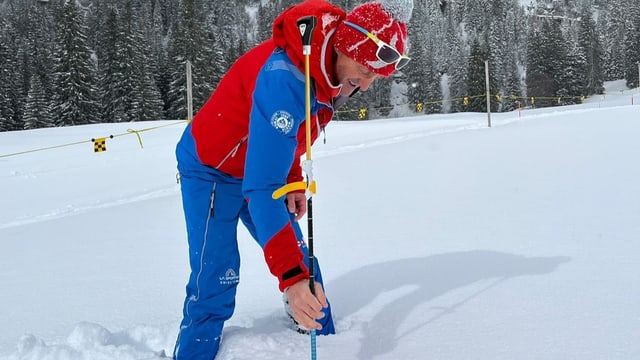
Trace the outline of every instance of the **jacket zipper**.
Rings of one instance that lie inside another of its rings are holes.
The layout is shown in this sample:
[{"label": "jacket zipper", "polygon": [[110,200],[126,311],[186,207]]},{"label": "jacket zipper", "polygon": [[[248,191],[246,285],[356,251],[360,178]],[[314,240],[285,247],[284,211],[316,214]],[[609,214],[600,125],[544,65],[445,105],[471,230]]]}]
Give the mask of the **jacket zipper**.
[{"label": "jacket zipper", "polygon": [[213,218],[214,214],[214,209],[215,195],[217,183],[214,182],[211,192],[210,199],[209,218]]},{"label": "jacket zipper", "polygon": [[236,146],[232,148],[230,152],[221,160],[215,168],[218,169],[231,157],[235,156],[240,146],[245,142],[248,137],[248,135],[244,135],[240,140]]}]

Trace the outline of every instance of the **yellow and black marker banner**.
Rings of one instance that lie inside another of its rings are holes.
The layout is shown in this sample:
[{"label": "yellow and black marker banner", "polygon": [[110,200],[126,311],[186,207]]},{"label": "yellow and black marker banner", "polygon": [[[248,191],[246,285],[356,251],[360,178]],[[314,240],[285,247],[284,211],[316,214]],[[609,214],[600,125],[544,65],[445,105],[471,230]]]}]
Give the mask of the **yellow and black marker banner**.
[{"label": "yellow and black marker banner", "polygon": [[7,157],[16,156],[31,153],[51,150],[59,148],[77,145],[81,144],[85,144],[89,142],[93,143],[94,152],[97,153],[106,151],[106,138],[112,139],[123,136],[135,134],[139,142],[141,148],[143,148],[141,133],[175,125],[183,124],[189,120],[176,120],[176,122],[166,124],[138,130],[128,129],[126,133],[117,134],[99,138],[92,138],[89,140],[80,141],[69,143],[50,146],[34,149],[4,154],[0,154],[0,159]]},{"label": "yellow and black marker banner", "polygon": [[102,137],[104,138],[100,138],[92,139],[92,140],[94,144],[94,152],[98,153],[99,152],[103,152],[107,150],[106,147],[106,138]]}]

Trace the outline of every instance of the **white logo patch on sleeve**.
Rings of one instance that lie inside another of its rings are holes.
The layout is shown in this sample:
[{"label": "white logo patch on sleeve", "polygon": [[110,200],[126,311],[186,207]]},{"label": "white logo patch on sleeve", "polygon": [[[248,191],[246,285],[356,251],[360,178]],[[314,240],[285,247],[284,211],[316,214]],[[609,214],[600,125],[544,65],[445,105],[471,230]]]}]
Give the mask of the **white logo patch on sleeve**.
[{"label": "white logo patch on sleeve", "polygon": [[294,122],[293,116],[285,111],[281,110],[274,113],[271,118],[271,125],[276,129],[286,135],[292,130]]}]

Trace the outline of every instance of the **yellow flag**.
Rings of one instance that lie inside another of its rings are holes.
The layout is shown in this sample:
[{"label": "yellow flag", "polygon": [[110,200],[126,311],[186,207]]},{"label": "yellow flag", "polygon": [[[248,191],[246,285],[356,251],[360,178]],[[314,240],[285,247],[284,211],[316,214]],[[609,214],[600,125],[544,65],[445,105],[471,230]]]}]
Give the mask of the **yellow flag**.
[{"label": "yellow flag", "polygon": [[98,138],[96,139],[92,139],[94,143],[94,152],[101,152],[106,151],[106,138]]}]

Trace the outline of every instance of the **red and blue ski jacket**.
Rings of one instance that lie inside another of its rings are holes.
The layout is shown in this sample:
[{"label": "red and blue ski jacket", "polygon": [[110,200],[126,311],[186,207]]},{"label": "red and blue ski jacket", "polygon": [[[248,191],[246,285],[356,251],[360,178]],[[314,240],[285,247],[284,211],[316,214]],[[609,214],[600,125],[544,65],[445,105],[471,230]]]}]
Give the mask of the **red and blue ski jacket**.
[{"label": "red and blue ski jacket", "polygon": [[308,0],[286,10],[274,21],[272,38],[257,46],[239,58],[227,72],[210,98],[193,118],[191,129],[199,159],[204,164],[243,181],[243,190],[256,231],[257,239],[264,251],[265,259],[271,272],[279,278],[281,290],[309,275],[297,243],[290,216],[282,199],[272,200],[272,193],[287,183],[303,180],[300,165],[300,158],[306,150],[305,123],[305,92],[304,59],[300,32],[296,23],[303,16],[316,16],[317,24],[313,33],[310,59],[311,95],[311,134],[313,143],[333,115],[332,101],[338,94],[341,88],[333,85],[335,55],[332,36],[337,26],[346,16],[343,10],[324,0]]}]

